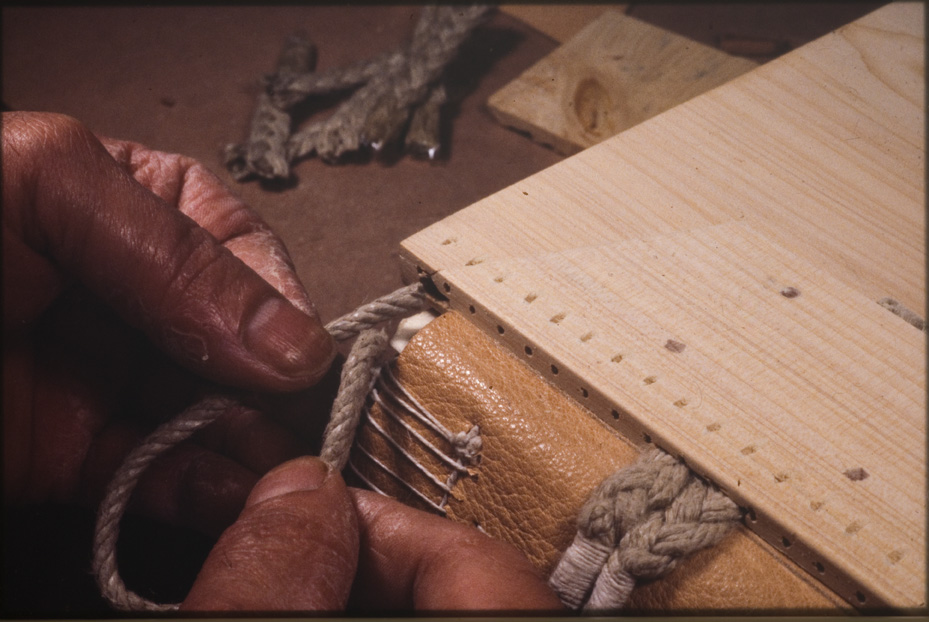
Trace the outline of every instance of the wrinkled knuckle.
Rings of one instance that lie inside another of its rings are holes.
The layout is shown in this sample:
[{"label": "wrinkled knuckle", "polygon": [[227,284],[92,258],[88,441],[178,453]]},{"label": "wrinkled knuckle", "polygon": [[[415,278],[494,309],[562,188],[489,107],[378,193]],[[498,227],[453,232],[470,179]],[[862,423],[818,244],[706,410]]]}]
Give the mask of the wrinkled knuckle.
[{"label": "wrinkled knuckle", "polygon": [[283,554],[292,549],[295,542],[307,540],[307,525],[304,517],[285,508],[265,507],[256,511],[245,511],[236,522],[225,531],[220,542],[225,558],[231,562],[239,561],[249,562],[259,555],[275,554],[279,552]]},{"label": "wrinkled knuckle", "polygon": [[198,227],[191,227],[185,236],[183,243],[177,248],[171,249],[171,255],[164,258],[166,262],[174,265],[162,303],[162,311],[168,312],[172,309],[183,309],[177,304],[185,299],[213,300],[208,296],[215,291],[223,291],[228,283],[223,282],[223,269],[226,259],[221,248],[208,232]]},{"label": "wrinkled knuckle", "polygon": [[269,499],[253,506],[244,511],[240,518],[239,522],[252,533],[257,533],[263,538],[267,536],[279,536],[281,540],[290,542],[302,540],[314,535],[318,532],[317,518],[312,512],[304,511],[300,500],[294,500],[291,495]]}]

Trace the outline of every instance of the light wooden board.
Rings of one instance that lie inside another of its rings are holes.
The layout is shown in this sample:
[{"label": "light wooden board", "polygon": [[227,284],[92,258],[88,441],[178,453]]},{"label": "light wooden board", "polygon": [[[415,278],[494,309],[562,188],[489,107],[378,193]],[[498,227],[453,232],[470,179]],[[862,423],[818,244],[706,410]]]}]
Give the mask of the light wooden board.
[{"label": "light wooden board", "polygon": [[528,255],[658,234],[747,218],[760,230],[874,300],[890,295],[925,317],[925,234],[923,5],[905,3],[889,7],[784,56],[470,206],[404,241],[401,255],[413,267],[429,272],[493,257]]},{"label": "light wooden board", "polygon": [[661,237],[521,259],[499,259],[441,272],[437,284],[450,292],[453,307],[500,337],[515,352],[628,437],[642,443],[644,435],[720,485],[740,505],[753,509],[767,538],[856,604],[919,594],[924,584],[925,490],[917,483],[925,480],[925,334],[868,299],[739,222]]},{"label": "light wooden board", "polygon": [[[752,508],[759,520],[749,524],[775,545],[791,544],[784,552],[855,605],[925,606],[925,335],[875,303],[889,295],[925,317],[924,12],[921,4],[893,4],[487,198],[404,241],[401,253],[410,275],[430,275],[455,308],[461,309],[553,380],[610,421],[615,410],[627,432],[651,435]],[[668,338],[688,345],[680,354],[665,348]],[[792,285],[801,295],[789,299],[778,292]],[[853,481],[859,467],[869,476]],[[621,365],[611,360],[626,351]]]},{"label": "light wooden board", "polygon": [[562,154],[572,154],[601,141],[757,67],[754,61],[737,57],[614,11],[606,11],[559,48],[489,98],[488,107],[497,120],[505,125],[527,133],[536,141],[549,145]]},{"label": "light wooden board", "polygon": [[628,4],[571,4],[509,4],[500,6],[501,11],[517,18],[558,42],[564,42],[572,37],[607,10],[623,12],[628,8]]}]

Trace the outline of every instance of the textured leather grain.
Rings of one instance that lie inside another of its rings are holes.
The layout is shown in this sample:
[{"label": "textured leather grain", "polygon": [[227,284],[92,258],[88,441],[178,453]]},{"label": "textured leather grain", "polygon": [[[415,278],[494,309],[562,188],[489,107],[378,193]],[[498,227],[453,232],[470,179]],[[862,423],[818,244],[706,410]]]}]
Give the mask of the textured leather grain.
[{"label": "textured leather grain", "polygon": [[[351,463],[358,472],[384,492],[425,509],[440,507],[450,518],[473,525],[520,548],[547,577],[574,536],[578,511],[591,490],[612,472],[636,460],[639,450],[453,311],[438,318],[417,334],[398,358],[395,374],[405,390],[452,432],[466,432],[478,424],[483,445],[480,462],[461,475],[451,477],[451,495],[443,490],[454,470],[436,454],[453,452],[446,438],[414,422],[415,434],[400,426],[376,406],[360,432]],[[834,613],[848,605],[741,524],[717,546],[691,556],[664,579],[637,585],[626,608],[631,612],[730,611],[800,611]],[[402,451],[389,443],[375,425],[390,434]],[[442,451],[431,450],[423,439]]]}]

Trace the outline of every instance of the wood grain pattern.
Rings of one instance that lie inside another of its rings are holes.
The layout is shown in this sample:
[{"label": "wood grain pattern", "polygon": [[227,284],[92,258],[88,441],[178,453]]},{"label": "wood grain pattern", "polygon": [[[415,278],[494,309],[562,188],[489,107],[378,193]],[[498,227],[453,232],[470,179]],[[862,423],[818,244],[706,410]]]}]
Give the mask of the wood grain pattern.
[{"label": "wood grain pattern", "polygon": [[538,370],[631,439],[642,442],[644,435],[716,482],[741,505],[752,509],[771,540],[812,572],[821,564],[830,587],[851,600],[897,602],[905,594],[918,594],[925,576],[923,567],[925,482],[925,334],[740,222],[614,245],[576,249],[532,258],[494,260],[441,272],[437,283],[451,295],[452,307],[482,324]]},{"label": "wood grain pattern", "polygon": [[508,4],[499,6],[501,11],[515,17],[558,42],[565,42],[572,37],[607,10],[625,12],[628,4],[572,4]]},{"label": "wood grain pattern", "polygon": [[893,4],[479,202],[404,241],[401,253],[410,275],[429,275],[451,302],[562,387],[633,438],[649,436],[684,459],[753,510],[755,530],[856,606],[925,607],[925,335],[875,303],[888,295],[925,316],[924,44],[922,4]]},{"label": "wood grain pattern", "polygon": [[517,130],[527,132],[534,140],[551,146],[560,153],[573,154],[730,80],[756,67],[755,61],[737,57],[614,11],[606,11],[562,46],[490,97],[488,107],[498,121]]},{"label": "wood grain pattern", "polygon": [[925,317],[925,231],[923,14],[921,5],[904,3],[881,10],[715,89],[470,206],[402,242],[402,258],[429,273],[453,266],[500,256],[521,256],[648,236],[742,219],[874,300],[890,295]]}]

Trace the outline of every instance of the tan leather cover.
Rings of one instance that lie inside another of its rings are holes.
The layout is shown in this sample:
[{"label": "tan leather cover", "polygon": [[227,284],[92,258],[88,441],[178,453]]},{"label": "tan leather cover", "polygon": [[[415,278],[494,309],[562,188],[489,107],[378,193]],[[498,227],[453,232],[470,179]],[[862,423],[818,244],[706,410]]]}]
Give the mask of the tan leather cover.
[{"label": "tan leather cover", "polygon": [[[447,453],[452,451],[447,441],[422,425],[412,424],[421,438],[396,424],[376,406],[361,430],[352,460],[353,468],[384,492],[425,509],[438,505],[453,519],[478,526],[487,533],[517,545],[547,577],[573,538],[577,513],[589,493],[605,476],[637,459],[638,450],[459,315],[450,311],[431,323],[413,338],[398,359],[395,374],[405,390],[452,432],[465,432],[479,424],[483,446],[480,462],[460,477],[422,441],[426,440]],[[635,587],[627,610],[659,612],[707,610],[752,611],[815,611],[833,613],[849,606],[741,524],[721,544],[690,557],[665,578]],[[404,450],[394,449],[375,426],[387,431]],[[412,465],[414,459],[435,477],[430,479]],[[446,495],[441,486],[450,483],[452,495]]]}]

